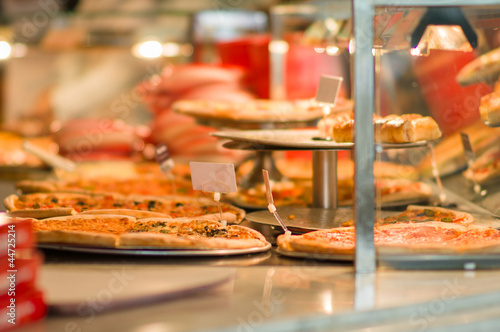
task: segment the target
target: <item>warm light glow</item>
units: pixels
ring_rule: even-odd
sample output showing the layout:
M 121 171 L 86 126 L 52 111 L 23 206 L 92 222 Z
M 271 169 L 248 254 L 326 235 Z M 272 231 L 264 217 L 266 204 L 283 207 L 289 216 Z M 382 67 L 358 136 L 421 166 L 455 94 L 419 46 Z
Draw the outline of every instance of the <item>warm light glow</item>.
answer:
M 179 56 L 181 51 L 181 47 L 178 43 L 168 42 L 163 45 L 163 55 L 166 57 L 172 57 Z
M 320 53 L 320 54 L 325 52 L 326 49 L 321 47 L 315 47 L 314 49 L 316 53 Z
M 288 52 L 289 46 L 287 42 L 282 40 L 277 40 L 275 41 L 271 41 L 269 44 L 269 51 L 270 53 L 279 54 L 284 54 Z
M 161 43 L 160 42 L 151 40 L 152 41 L 147 41 L 134 45 L 132 52 L 133 52 L 134 56 L 141 58 L 145 58 L 150 59 L 161 57 L 163 53 L 163 47 Z
M 356 46 L 354 38 L 353 40 L 352 38 L 349 42 L 348 46 L 348 50 L 350 54 L 353 54 L 355 51 Z
M 183 44 L 181 48 L 181 55 L 187 57 L 193 55 L 194 50 L 192 45 L 190 44 Z
M 340 49 L 338 48 L 340 47 L 334 46 L 328 46 L 326 49 L 326 53 L 329 55 L 336 55 L 338 54 Z
M 0 60 L 2 60 L 7 59 L 10 55 L 12 50 L 11 46 L 8 42 L 4 41 L 0 41 Z
M 427 56 L 428 54 L 428 52 L 422 52 L 422 51 L 418 46 L 410 50 L 410 54 L 413 56 Z
M 327 314 L 329 314 L 333 313 L 333 304 L 332 306 L 333 300 L 333 296 L 331 292 L 326 292 L 322 294 L 321 295 L 321 300 L 324 312 Z
M 26 44 L 20 43 L 16 43 L 13 45 L 12 52 L 12 56 L 16 58 L 25 57 L 28 52 L 28 48 Z

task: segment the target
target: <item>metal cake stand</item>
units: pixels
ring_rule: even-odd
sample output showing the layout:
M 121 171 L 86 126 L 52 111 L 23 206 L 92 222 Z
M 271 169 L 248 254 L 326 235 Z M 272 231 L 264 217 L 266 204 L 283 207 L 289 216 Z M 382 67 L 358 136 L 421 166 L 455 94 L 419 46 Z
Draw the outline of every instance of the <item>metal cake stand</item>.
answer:
M 241 131 L 224 131 L 212 133 L 214 137 L 233 140 L 223 146 L 227 148 L 251 150 L 264 152 L 277 151 L 312 151 L 312 166 L 313 208 L 336 209 L 338 205 L 337 200 L 337 151 L 344 150 L 352 150 L 354 147 L 354 143 L 337 143 L 332 141 L 317 139 L 321 136 L 317 130 L 287 129 L 289 130 L 263 130 Z M 402 149 L 427 146 L 428 141 L 420 141 L 413 143 L 391 144 L 376 144 L 376 149 Z M 260 163 L 256 162 L 254 168 L 251 173 L 252 178 L 256 172 L 261 179 L 262 168 Z M 261 167 L 258 170 L 255 166 Z

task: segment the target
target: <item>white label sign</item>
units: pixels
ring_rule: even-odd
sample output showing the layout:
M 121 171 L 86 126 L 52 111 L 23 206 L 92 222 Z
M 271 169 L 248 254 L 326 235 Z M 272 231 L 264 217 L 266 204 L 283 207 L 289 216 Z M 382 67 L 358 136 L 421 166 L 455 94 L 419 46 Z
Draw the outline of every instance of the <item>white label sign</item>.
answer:
M 322 75 L 320 79 L 319 85 L 317 91 L 316 98 L 316 102 L 324 104 L 335 105 L 340 89 L 340 86 L 344 78 L 335 76 Z
M 236 192 L 237 189 L 234 165 L 229 163 L 220 163 L 198 162 L 190 162 L 190 168 L 191 172 L 192 184 L 194 190 L 201 190 L 207 192 L 219 192 L 223 193 Z

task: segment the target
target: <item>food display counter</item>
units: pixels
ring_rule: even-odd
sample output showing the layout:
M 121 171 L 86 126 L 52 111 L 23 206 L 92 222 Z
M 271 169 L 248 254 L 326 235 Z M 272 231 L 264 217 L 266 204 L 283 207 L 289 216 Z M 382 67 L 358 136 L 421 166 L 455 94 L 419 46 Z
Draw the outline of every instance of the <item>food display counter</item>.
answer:
M 202 45 L 177 42 L 161 45 L 163 51 L 150 62 L 138 63 L 149 72 L 128 91 L 106 106 L 105 118 L 80 118 L 49 121 L 46 165 L 26 151 L 26 133 L 19 124 L 0 138 L 0 236 L 5 248 L 0 273 L 10 281 L 0 296 L 1 330 L 36 331 L 124 331 L 129 332 L 192 331 L 497 331 L 499 323 L 500 297 L 500 188 L 498 181 L 500 130 L 495 123 L 499 70 L 494 48 L 500 46 L 494 34 L 500 23 L 500 1 L 455 1 L 452 12 L 445 11 L 448 1 L 316 1 L 294 5 L 266 2 L 272 35 L 253 39 L 247 36 L 232 45 L 216 33 Z M 299 94 L 292 100 L 270 100 L 250 88 L 263 80 L 252 71 L 269 63 L 271 98 L 294 94 L 311 75 L 345 75 L 351 85 L 335 91 L 334 103 L 329 106 Z M 423 34 L 421 22 L 433 25 L 461 10 L 453 23 L 461 24 L 469 44 L 482 48 L 458 59 L 450 49 L 431 51 L 431 33 Z M 222 64 L 186 64 L 194 49 L 215 42 L 213 52 L 236 52 L 221 58 Z M 203 190 L 195 189 L 192 162 L 205 163 L 201 172 Z M 149 109 L 148 123 L 131 124 L 142 106 Z M 149 53 L 139 53 L 143 43 L 132 45 L 133 56 L 148 62 Z M 436 89 L 454 97 L 449 104 L 435 100 Z M 436 72 L 444 66 L 443 57 L 454 66 L 442 79 Z M 405 100 L 407 109 L 400 105 L 403 94 L 417 94 L 418 104 Z M 50 161 L 54 156 L 67 158 L 72 170 Z M 273 181 L 265 187 L 260 172 L 268 167 Z M 418 34 L 430 39 L 423 47 L 413 45 Z M 71 91 L 65 89 L 52 103 L 70 99 Z M 312 65 L 300 75 L 297 57 Z M 409 66 L 412 73 L 397 73 L 396 64 Z M 78 19 L 103 18 L 97 13 L 88 12 Z M 192 16 L 197 10 L 174 13 L 174 17 Z M 244 12 L 233 25 L 247 25 Z M 104 50 L 89 43 L 93 56 Z M 220 23 L 210 10 L 205 19 Z M 265 16 L 257 15 L 260 29 L 265 25 Z M 127 10 L 119 15 L 138 18 Z M 431 75 L 442 85 L 428 83 Z M 100 70 L 112 68 L 116 58 Z M 423 60 L 410 57 L 418 51 Z M 342 53 L 350 64 L 336 57 Z M 234 179 L 239 188 L 230 191 Z M 493 69 L 484 71 L 484 62 Z

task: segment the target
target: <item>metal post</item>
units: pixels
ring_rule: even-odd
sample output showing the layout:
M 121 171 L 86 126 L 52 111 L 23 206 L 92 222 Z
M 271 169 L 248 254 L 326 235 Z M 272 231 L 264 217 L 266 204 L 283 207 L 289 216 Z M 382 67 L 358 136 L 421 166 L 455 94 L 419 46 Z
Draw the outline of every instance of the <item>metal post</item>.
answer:
M 333 150 L 334 151 L 313 151 L 312 154 L 313 176 L 313 207 L 317 208 L 332 209 L 337 208 L 337 151 Z
M 354 149 L 355 167 L 354 216 L 356 231 L 355 270 L 359 273 L 370 273 L 376 271 L 376 261 L 374 241 L 375 195 L 373 170 L 374 154 L 374 130 L 372 120 L 374 109 L 374 59 L 372 53 L 373 39 L 374 35 L 373 26 L 374 8 L 369 0 L 353 0 L 353 12 L 355 49 L 354 54 L 354 80 L 355 120 L 355 144 Z

